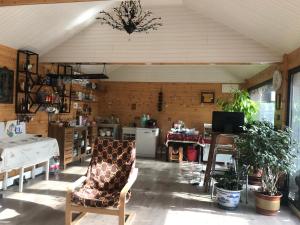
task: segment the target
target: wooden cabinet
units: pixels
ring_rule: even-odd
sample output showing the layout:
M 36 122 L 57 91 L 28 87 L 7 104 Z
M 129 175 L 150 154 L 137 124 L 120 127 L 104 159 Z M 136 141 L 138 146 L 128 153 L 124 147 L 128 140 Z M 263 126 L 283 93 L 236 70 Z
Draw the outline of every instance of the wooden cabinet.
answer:
M 78 160 L 82 161 L 86 155 L 87 151 L 87 140 L 88 128 L 86 127 L 62 127 L 55 124 L 49 124 L 48 135 L 49 137 L 56 138 L 58 142 L 60 153 L 60 164 L 61 168 L 65 169 L 67 164 Z
M 118 124 L 99 123 L 98 123 L 97 125 L 98 129 L 98 133 L 97 133 L 99 137 L 106 138 L 111 138 L 117 140 L 120 138 L 120 125 Z
M 88 127 L 88 137 L 87 135 L 88 141 L 88 146 L 89 146 L 87 150 L 88 155 L 89 154 L 92 153 L 92 149 L 93 151 L 95 141 L 98 135 L 98 127 L 96 125 L 92 125 Z

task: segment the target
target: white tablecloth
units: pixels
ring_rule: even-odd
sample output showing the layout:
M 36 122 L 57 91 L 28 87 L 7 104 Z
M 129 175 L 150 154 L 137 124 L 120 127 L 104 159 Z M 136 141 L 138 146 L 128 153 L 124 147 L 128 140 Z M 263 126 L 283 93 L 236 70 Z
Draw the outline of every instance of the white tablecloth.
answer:
M 58 145 L 57 140 L 53 138 L 43 137 L 35 137 L 35 135 L 29 134 L 25 134 L 19 136 L 8 138 L 4 138 L 0 139 L 0 155 L 1 159 L 0 164 L 0 172 L 3 172 L 40 163 L 49 159 L 54 156 L 59 156 L 59 149 Z

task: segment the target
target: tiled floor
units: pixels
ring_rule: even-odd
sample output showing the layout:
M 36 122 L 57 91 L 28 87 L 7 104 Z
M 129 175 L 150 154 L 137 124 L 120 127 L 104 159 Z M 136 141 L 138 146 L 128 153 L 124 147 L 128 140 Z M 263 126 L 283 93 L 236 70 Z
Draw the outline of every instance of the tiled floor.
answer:
M 137 164 L 139 168 L 139 177 L 133 188 L 133 197 L 128 205 L 128 209 L 136 212 L 136 217 L 132 225 L 197 225 L 201 224 L 210 225 L 224 225 L 228 224 L 233 225 L 266 225 L 270 224 L 274 225 L 285 224 L 293 225 L 300 224 L 300 220 L 291 213 L 288 208 L 283 207 L 277 216 L 271 217 L 256 214 L 253 203 L 245 204 L 241 203 L 237 211 L 225 211 L 217 207 L 207 194 L 204 194 L 199 186 L 190 184 L 191 181 L 200 180 L 198 171 L 203 168 L 197 165 L 185 163 L 181 164 L 161 162 L 149 160 L 139 160 Z M 11 225 L 64 225 L 64 212 L 65 190 L 68 184 L 74 181 L 85 173 L 87 164 L 81 165 L 78 164 L 70 167 L 58 176 L 52 176 L 50 181 L 43 181 L 41 176 L 34 181 L 30 180 L 24 187 L 24 193 L 15 192 L 18 187 L 13 187 L 4 193 L 4 199 L 0 200 L 0 224 Z M 88 214 L 80 223 L 81 225 L 112 224 L 118 224 L 117 219 L 113 217 Z

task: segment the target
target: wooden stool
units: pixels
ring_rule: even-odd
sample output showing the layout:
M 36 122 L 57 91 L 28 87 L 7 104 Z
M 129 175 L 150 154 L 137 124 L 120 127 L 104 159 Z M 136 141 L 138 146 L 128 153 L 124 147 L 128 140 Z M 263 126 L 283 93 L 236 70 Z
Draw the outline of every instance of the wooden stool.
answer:
M 218 154 L 227 155 L 232 155 L 236 160 L 237 156 L 237 152 L 236 147 L 234 141 L 235 136 L 234 135 L 224 134 L 219 134 L 216 139 L 216 143 L 215 147 L 214 154 L 212 162 L 212 166 L 211 173 L 214 173 L 215 171 L 216 158 Z M 236 162 L 235 164 L 235 171 L 236 169 Z
M 173 161 L 180 162 L 183 160 L 183 147 L 179 147 L 178 150 L 175 149 L 171 146 L 170 145 L 168 151 L 169 155 L 168 153 L 169 157 L 168 156 L 169 160 L 169 161 Z
M 234 170 L 237 171 L 237 166 L 236 162 L 237 156 L 237 152 L 236 147 L 234 141 L 234 135 L 223 134 L 219 134 L 216 139 L 216 143 L 213 157 L 212 162 L 212 166 L 210 176 L 210 186 L 212 186 L 211 191 L 211 198 L 213 197 L 214 189 L 215 185 L 214 184 L 213 178 L 212 178 L 216 171 L 215 167 L 216 165 L 216 159 L 218 154 L 225 155 L 232 155 L 234 162 Z M 220 170 L 223 172 L 225 172 L 225 170 Z
M 228 134 L 212 133 L 212 142 L 211 142 L 209 154 L 208 161 L 205 173 L 204 185 L 205 191 L 208 191 L 209 189 L 210 180 L 212 173 L 215 169 L 215 165 L 216 155 L 219 154 L 225 154 L 236 155 L 237 153 L 236 148 L 234 143 L 234 139 L 236 136 L 232 134 Z

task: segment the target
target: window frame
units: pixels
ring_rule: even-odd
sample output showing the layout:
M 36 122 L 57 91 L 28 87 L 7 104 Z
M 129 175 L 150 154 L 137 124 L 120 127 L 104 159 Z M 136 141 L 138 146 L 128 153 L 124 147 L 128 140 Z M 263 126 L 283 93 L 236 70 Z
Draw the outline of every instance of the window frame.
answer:
M 266 85 L 272 84 L 273 80 L 273 78 L 269 78 L 271 79 L 268 79 L 251 87 L 250 86 L 247 90 L 250 96 L 250 92 L 256 89 L 258 89 Z M 274 121 L 273 124 L 275 124 L 276 108 L 275 106 L 274 116 L 273 121 Z M 299 68 L 300 70 L 300 67 Z

